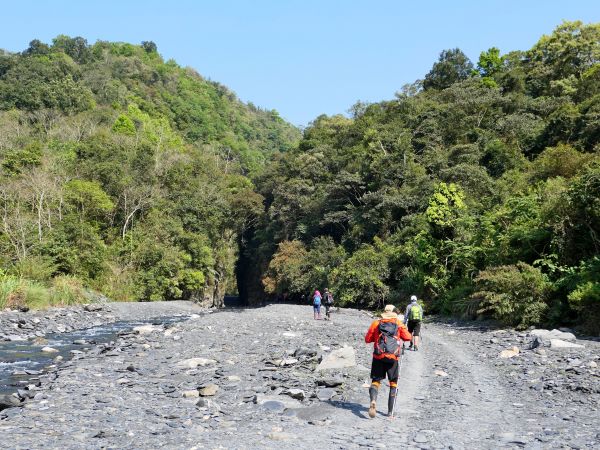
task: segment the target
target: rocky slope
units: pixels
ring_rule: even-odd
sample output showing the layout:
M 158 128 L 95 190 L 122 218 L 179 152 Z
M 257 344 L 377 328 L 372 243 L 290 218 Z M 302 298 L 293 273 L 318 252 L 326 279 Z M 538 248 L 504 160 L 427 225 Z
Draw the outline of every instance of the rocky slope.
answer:
M 331 322 L 314 321 L 309 306 L 271 305 L 263 308 L 228 310 L 204 314 L 179 323 L 144 326 L 121 335 L 119 341 L 94 347 L 41 378 L 39 387 L 31 386 L 33 398 L 21 408 L 9 408 L 0 412 L 0 447 L 5 448 L 307 448 L 590 448 L 599 447 L 600 343 L 578 340 L 583 348 L 556 349 L 539 346 L 527 351 L 535 337 L 526 334 L 440 322 L 424 325 L 422 351 L 406 352 L 402 366 L 397 419 L 391 420 L 384 416 L 387 387 L 382 387 L 378 417 L 370 420 L 367 415 L 367 391 L 371 348 L 363 343 L 363 336 L 372 319 L 366 313 L 353 310 L 336 311 Z M 504 359 L 499 353 L 515 346 L 520 349 Z

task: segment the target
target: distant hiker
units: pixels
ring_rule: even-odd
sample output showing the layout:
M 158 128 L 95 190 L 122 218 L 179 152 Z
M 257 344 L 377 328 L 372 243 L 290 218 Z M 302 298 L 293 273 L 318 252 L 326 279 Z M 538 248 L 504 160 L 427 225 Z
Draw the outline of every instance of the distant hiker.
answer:
M 412 334 L 413 338 L 409 345 L 409 349 L 413 348 L 414 351 L 418 351 L 420 336 L 420 332 L 421 324 L 423 317 L 423 310 L 422 306 L 417 303 L 417 297 L 414 295 L 412 295 L 410 304 L 407 306 L 405 316 L 405 322 L 408 327 L 408 331 Z
M 322 298 L 320 292 L 316 289 L 313 296 L 313 303 L 314 319 L 317 320 L 321 320 L 321 300 Z
M 325 288 L 323 298 L 325 306 L 326 314 L 325 313 L 326 319 L 327 320 L 331 320 L 330 313 L 330 309 L 333 305 L 334 302 L 332 293 L 327 289 L 329 288 Z
M 376 414 L 376 404 L 378 392 L 381 381 L 387 377 L 389 381 L 390 387 L 388 402 L 388 415 L 392 417 L 397 391 L 397 385 L 399 373 L 398 358 L 401 353 L 402 345 L 401 341 L 410 341 L 412 336 L 397 315 L 394 305 L 387 305 L 380 319 L 373 321 L 368 330 L 365 336 L 365 343 L 374 343 L 374 347 L 371 371 L 370 375 L 372 380 L 369 390 L 370 400 L 369 415 L 372 419 Z

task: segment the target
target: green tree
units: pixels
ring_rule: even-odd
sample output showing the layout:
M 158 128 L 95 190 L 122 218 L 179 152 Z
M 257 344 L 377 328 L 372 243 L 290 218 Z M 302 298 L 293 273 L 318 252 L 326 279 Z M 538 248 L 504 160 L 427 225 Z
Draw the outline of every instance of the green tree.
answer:
M 459 81 L 467 79 L 470 76 L 473 69 L 473 64 L 465 54 L 460 49 L 456 48 L 442 51 L 437 62 L 433 66 L 431 70 L 425 77 L 423 84 L 423 89 L 444 89 Z

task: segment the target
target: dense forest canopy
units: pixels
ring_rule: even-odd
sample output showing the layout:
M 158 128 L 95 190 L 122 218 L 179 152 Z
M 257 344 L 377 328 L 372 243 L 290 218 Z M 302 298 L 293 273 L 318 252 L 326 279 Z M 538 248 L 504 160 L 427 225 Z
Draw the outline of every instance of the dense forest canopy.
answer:
M 426 311 L 488 317 L 522 328 L 535 324 L 571 323 L 598 334 L 600 317 L 600 25 L 566 21 L 528 50 L 503 53 L 496 47 L 483 51 L 474 63 L 458 48 L 444 50 L 424 78 L 402 88 L 393 100 L 352 106 L 350 116 L 319 116 L 301 133 L 276 114 L 239 101 L 229 89 L 171 61 L 163 61 L 152 41 L 136 45 L 100 41 L 90 46 L 82 37 L 57 36 L 51 45 L 35 40 L 20 54 L 0 51 L 0 307 L 76 301 L 86 287 L 120 301 L 192 298 L 219 306 L 225 292 L 238 292 L 251 303 L 283 293 L 298 299 L 316 288 L 330 287 L 340 305 L 376 308 L 387 302 L 402 304 L 413 293 L 425 301 Z
M 298 143 L 299 131 L 282 120 L 277 113 L 241 103 L 232 92 L 220 84 L 204 79 L 193 70 L 162 59 L 153 41 L 135 45 L 100 41 L 90 46 L 82 37 L 57 36 L 51 45 L 35 40 L 21 53 L 0 52 L 0 284 L 0 307 L 76 301 L 85 287 L 95 289 L 116 300 L 146 300 L 192 298 L 219 305 L 226 290 L 236 291 L 234 268 L 240 234 L 262 213 L 262 198 L 255 192 L 252 179 L 261 173 L 272 155 L 285 152 Z
M 423 298 L 429 311 L 491 317 L 519 327 L 543 323 L 580 323 L 592 332 L 600 332 L 600 234 L 600 25 L 566 21 L 528 50 L 502 54 L 497 47 L 483 51 L 475 64 L 459 49 L 444 50 L 422 81 L 403 87 L 394 100 L 353 106 L 351 118 L 319 116 L 305 131 L 297 148 L 279 155 L 256 180 L 258 193 L 265 198 L 266 210 L 259 223 L 245 232 L 249 243 L 242 257 L 253 263 L 244 275 L 246 282 L 244 293 L 251 298 L 267 293 L 299 296 L 328 285 L 340 304 L 374 308 L 389 302 L 401 304 L 413 293 Z

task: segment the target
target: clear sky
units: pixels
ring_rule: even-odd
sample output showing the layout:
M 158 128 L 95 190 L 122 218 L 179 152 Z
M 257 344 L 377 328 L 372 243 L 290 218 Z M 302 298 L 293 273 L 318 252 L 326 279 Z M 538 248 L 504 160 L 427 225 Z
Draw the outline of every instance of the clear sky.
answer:
M 563 20 L 581 20 L 587 23 L 600 22 L 600 0 L 479 0 L 475 1 L 441 0 L 410 1 L 402 0 L 170 0 L 77 0 L 20 0 L 0 3 L 0 47 L 10 51 L 22 51 L 35 38 L 48 42 L 58 34 L 85 37 L 91 44 L 97 40 L 123 41 L 137 44 L 144 40 L 154 41 L 165 59 L 173 58 L 181 65 L 193 67 L 204 76 L 229 86 L 243 100 L 265 108 L 278 110 L 283 117 L 297 125 L 305 125 L 320 114 L 345 113 L 357 100 L 373 102 L 391 98 L 405 84 L 425 76 L 443 49 L 460 47 L 475 63 L 481 50 L 496 46 L 503 52 L 528 49 L 544 34 L 548 34 Z

